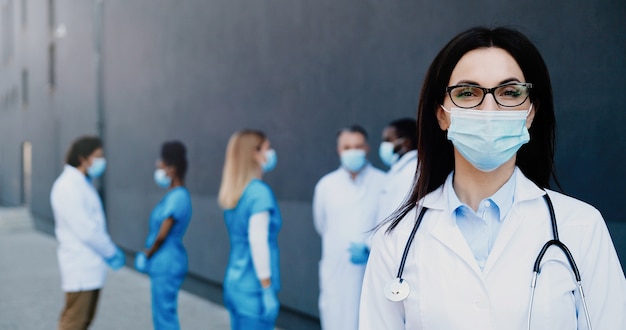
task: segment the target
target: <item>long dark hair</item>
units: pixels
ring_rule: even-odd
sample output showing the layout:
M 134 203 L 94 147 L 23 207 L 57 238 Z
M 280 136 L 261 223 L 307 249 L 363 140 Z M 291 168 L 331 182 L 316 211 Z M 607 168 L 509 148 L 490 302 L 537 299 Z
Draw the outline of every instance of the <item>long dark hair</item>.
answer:
M 535 116 L 530 130 L 530 141 L 519 149 L 515 163 L 523 173 L 539 187 L 549 188 L 551 177 L 558 186 L 553 161 L 555 146 L 555 121 L 550 78 L 545 62 L 537 49 L 527 37 L 518 31 L 503 27 L 492 29 L 484 27 L 475 27 L 461 33 L 452 39 L 437 55 L 426 73 L 418 107 L 418 164 L 414 183 L 408 198 L 386 221 L 391 223 L 387 231 L 393 230 L 407 213 L 417 206 L 417 202 L 443 184 L 454 167 L 453 146 L 447 138 L 447 133 L 440 129 L 436 114 L 438 107 L 443 104 L 446 88 L 453 70 L 461 57 L 470 51 L 481 48 L 496 47 L 505 50 L 514 58 L 521 69 L 527 82 L 531 82 L 533 87 L 530 93 L 530 99 L 535 110 Z

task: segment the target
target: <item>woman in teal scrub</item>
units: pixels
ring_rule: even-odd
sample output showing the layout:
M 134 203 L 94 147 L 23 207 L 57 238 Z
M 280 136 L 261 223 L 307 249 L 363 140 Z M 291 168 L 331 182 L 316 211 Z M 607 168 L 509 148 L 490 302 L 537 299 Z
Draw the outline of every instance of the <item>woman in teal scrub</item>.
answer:
M 190 194 L 183 184 L 187 168 L 186 149 L 182 142 L 172 141 L 163 144 L 161 150 L 161 156 L 154 174 L 155 183 L 160 187 L 167 190 L 166 194 L 152 211 L 149 222 L 149 232 L 144 251 L 137 254 L 135 261 L 136 270 L 149 274 L 151 281 L 153 320 L 155 330 L 170 330 L 180 329 L 177 313 L 177 296 L 188 269 L 188 256 L 182 241 L 191 218 L 192 210 Z
M 242 130 L 234 134 L 228 143 L 219 195 L 219 204 L 224 210 L 224 218 L 229 234 L 231 250 L 224 281 L 224 303 L 230 314 L 231 328 L 235 330 L 254 329 L 273 329 L 279 310 L 279 303 L 276 295 L 280 288 L 279 265 L 279 255 L 277 243 L 277 237 L 282 222 L 280 212 L 271 188 L 261 180 L 264 173 L 272 170 L 276 164 L 276 155 L 264 133 L 256 130 Z

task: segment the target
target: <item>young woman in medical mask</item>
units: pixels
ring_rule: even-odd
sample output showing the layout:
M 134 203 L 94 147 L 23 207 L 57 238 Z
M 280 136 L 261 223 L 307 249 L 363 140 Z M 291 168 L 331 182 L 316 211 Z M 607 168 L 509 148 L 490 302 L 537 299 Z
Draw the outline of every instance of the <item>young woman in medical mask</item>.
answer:
M 444 47 L 431 65 L 422 88 L 418 112 L 418 178 L 407 201 L 375 235 L 363 285 L 359 329 L 587 329 L 587 318 L 595 329 L 626 329 L 626 281 L 606 226 L 599 212 L 590 205 L 548 189 L 554 170 L 555 121 L 550 81 L 545 63 L 535 46 L 522 33 L 506 28 L 474 28 L 460 34 Z M 544 256 L 537 281 L 533 281 L 533 266 L 543 245 L 554 238 L 546 193 L 553 204 L 560 241 L 568 247 L 579 268 L 589 314 L 588 319 L 568 259 L 558 247 L 552 246 Z M 410 238 L 422 210 L 423 216 L 414 238 Z M 531 299 L 531 281 L 537 286 Z
M 149 274 L 151 281 L 152 305 L 153 322 L 155 330 L 168 329 L 180 329 L 177 313 L 177 296 L 188 269 L 188 258 L 186 250 L 183 244 L 183 237 L 191 220 L 192 210 L 190 194 L 184 184 L 184 180 L 188 165 L 185 146 L 180 141 L 169 141 L 162 145 L 160 158 L 157 162 L 154 174 L 154 181 L 160 188 L 168 190 L 165 195 L 152 211 L 149 221 L 149 234 L 146 240 L 144 251 L 140 252 L 136 255 L 135 264 L 136 270 Z
M 270 146 L 270 142 L 262 131 L 246 129 L 235 133 L 230 139 L 226 151 L 223 173 L 218 199 L 220 205 L 224 210 L 224 218 L 229 234 L 231 251 L 223 285 L 224 289 L 224 303 L 230 314 L 231 328 L 236 330 L 253 329 L 273 329 L 279 310 L 277 294 L 280 288 L 279 257 L 277 238 L 282 222 L 276 199 L 271 189 L 262 179 L 263 174 L 272 170 L 276 164 L 276 153 Z

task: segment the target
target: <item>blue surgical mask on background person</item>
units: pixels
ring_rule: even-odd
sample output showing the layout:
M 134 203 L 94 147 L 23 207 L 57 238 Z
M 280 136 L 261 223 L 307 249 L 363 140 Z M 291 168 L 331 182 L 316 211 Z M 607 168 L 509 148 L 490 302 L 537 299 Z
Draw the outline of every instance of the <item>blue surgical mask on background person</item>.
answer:
M 277 161 L 277 157 L 276 153 L 274 149 L 269 149 L 265 151 L 265 152 L 266 161 L 261 166 L 263 172 L 266 173 L 271 171 L 276 167 Z
M 463 157 L 476 168 L 484 172 L 490 172 L 496 169 L 513 157 L 522 145 L 528 142 L 530 138 L 526 123 L 527 117 L 532 108 L 526 111 L 518 110 L 474 110 L 458 108 L 453 108 L 449 111 L 441 106 L 445 111 L 450 113 L 451 123 L 447 133 L 448 138 Z
M 366 158 L 366 154 L 365 150 L 361 149 L 347 149 L 349 150 L 344 150 L 340 153 L 340 157 L 341 165 L 349 171 L 355 173 L 360 171 L 365 165 L 367 161 Z
M 170 187 L 171 183 L 171 178 L 167 176 L 166 171 L 160 168 L 155 170 L 154 175 L 154 180 L 157 185 L 162 188 L 166 188 Z
M 106 160 L 105 158 L 97 157 L 99 158 L 94 158 L 91 165 L 87 170 L 88 175 L 92 178 L 97 178 L 103 175 L 104 172 L 106 168 Z
M 385 141 L 380 144 L 379 149 L 379 156 L 382 161 L 386 166 L 390 167 L 399 159 L 399 155 L 395 152 L 394 151 L 395 146 L 393 142 L 392 142 Z

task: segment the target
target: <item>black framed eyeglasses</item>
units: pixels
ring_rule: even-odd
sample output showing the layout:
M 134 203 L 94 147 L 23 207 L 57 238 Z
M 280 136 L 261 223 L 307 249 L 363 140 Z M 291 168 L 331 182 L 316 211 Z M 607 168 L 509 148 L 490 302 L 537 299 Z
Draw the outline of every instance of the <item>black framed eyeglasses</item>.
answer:
M 510 82 L 491 88 L 485 88 L 480 86 L 469 84 L 465 84 L 450 86 L 446 88 L 446 92 L 448 93 L 453 104 L 461 108 L 474 108 L 480 105 L 484 100 L 486 94 L 492 94 L 497 104 L 503 107 L 515 107 L 521 105 L 528 99 L 530 91 L 532 87 L 532 83 Z

